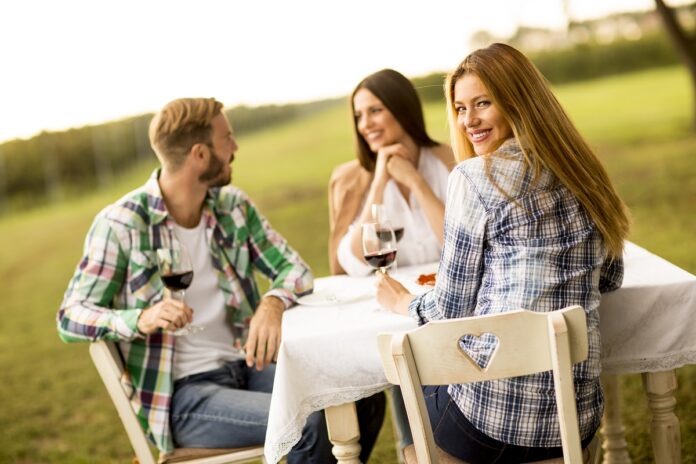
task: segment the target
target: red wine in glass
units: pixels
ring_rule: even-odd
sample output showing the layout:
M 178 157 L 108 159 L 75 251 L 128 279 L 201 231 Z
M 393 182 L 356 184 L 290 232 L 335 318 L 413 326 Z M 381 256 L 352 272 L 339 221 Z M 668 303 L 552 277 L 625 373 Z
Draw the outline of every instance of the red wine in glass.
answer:
M 398 243 L 400 241 L 404 234 L 404 227 L 394 227 L 393 231 L 394 231 L 395 239 Z
M 193 271 L 186 271 L 186 272 L 163 274 L 161 277 L 165 285 L 170 291 L 175 292 L 185 290 L 188 288 L 192 281 L 193 277 Z
M 395 260 L 396 256 L 396 250 L 391 251 L 380 252 L 364 255 L 365 260 L 374 268 L 388 268 L 392 265 Z
M 363 257 L 368 264 L 383 273 L 394 264 L 397 251 L 395 233 L 387 223 L 367 223 L 362 225 L 362 239 Z
M 392 232 L 390 229 L 381 229 L 376 232 L 381 240 L 389 240 L 390 235 Z M 396 242 L 400 241 L 403 236 L 404 232 L 404 227 L 397 227 L 393 229 L 393 232 L 395 238 Z
M 392 229 L 397 243 L 399 242 L 403 236 L 404 232 L 404 227 L 399 225 L 392 227 L 391 228 L 389 219 L 386 213 L 386 207 L 382 204 L 372 204 L 371 207 L 371 211 L 374 222 L 385 226 Z M 379 230 L 380 238 L 386 233 L 390 233 L 387 231 Z M 384 240 L 388 240 L 388 236 L 385 236 Z
M 185 295 L 185 291 L 190 285 L 194 276 L 191 260 L 186 252 L 183 248 L 177 250 L 175 249 L 162 248 L 157 250 L 157 260 L 160 272 L 160 276 L 165 286 L 171 292 L 171 297 L 180 301 L 184 301 Z M 191 324 L 171 332 L 175 335 L 186 335 L 203 330 L 203 326 Z

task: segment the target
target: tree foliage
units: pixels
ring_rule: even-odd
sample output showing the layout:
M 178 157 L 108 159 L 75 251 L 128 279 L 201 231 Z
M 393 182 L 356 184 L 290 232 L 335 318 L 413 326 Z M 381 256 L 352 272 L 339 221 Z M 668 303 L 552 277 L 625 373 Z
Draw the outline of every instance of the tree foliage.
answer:
M 152 114 L 144 114 L 104 124 L 71 129 L 63 132 L 43 132 L 28 140 L 13 140 L 0 145 L 0 178 L 0 212 L 37 204 L 78 192 L 87 191 L 108 183 L 117 175 L 134 164 L 146 161 L 155 162 L 148 140 L 147 129 Z M 653 67 L 679 63 L 679 55 L 663 30 L 636 40 L 621 39 L 608 44 L 588 42 L 568 48 L 527 53 L 553 85 Z M 236 132 L 241 135 L 317 112 L 327 107 L 345 102 L 345 97 L 321 101 L 253 107 L 239 106 L 225 110 Z M 423 101 L 444 102 L 444 71 L 411 79 Z
M 0 145 L 0 153 L 3 178 L 0 195 L 0 213 L 32 206 L 109 184 L 113 178 L 136 163 L 154 161 L 154 154 L 151 149 L 147 133 L 152 114 L 146 114 L 98 125 L 81 127 L 59 132 L 43 132 L 27 140 L 13 140 Z M 314 102 L 279 105 L 267 105 L 256 107 L 240 106 L 225 110 L 237 134 L 247 134 L 261 128 L 281 123 L 310 114 L 337 103 L 344 99 L 329 99 Z
M 692 85 L 693 111 L 694 113 L 692 125 L 694 131 L 696 131 L 696 35 L 691 31 L 679 20 L 677 9 L 667 6 L 663 0 L 655 0 L 656 10 L 660 16 L 667 32 L 674 46 L 682 61 L 689 71 L 691 77 Z M 692 21 L 694 20 L 693 5 L 688 12 Z

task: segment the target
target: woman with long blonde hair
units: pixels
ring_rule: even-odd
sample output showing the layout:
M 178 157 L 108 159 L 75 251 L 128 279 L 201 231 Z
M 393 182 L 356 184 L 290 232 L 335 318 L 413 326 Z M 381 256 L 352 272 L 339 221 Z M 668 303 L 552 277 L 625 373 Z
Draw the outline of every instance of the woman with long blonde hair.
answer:
M 446 203 L 444 244 L 435 290 L 416 297 L 388 276 L 379 276 L 378 301 L 392 311 L 411 315 L 422 324 L 432 320 L 492 314 L 519 309 L 547 312 L 578 304 L 584 308 L 587 316 L 589 352 L 587 360 L 573 367 L 582 444 L 587 447 L 599 426 L 604 403 L 599 378 L 600 368 L 599 307 L 600 293 L 620 287 L 623 276 L 622 248 L 629 229 L 628 211 L 612 185 L 608 175 L 552 93 L 545 78 L 523 54 L 506 44 L 494 44 L 471 53 L 448 77 L 445 87 L 452 145 L 460 164 L 450 174 Z M 562 452 L 552 375 L 547 372 L 511 379 L 425 388 L 427 405 L 437 444 L 445 451 L 472 464 L 494 462 L 528 462 L 560 457 Z M 464 338 L 460 346 L 483 368 L 497 345 L 493 337 L 483 335 L 480 339 Z

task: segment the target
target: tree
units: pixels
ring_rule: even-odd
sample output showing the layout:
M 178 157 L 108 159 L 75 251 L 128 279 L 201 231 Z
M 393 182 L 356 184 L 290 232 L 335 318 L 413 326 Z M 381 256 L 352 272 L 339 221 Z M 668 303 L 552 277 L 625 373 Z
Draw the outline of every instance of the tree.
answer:
M 686 66 L 690 73 L 692 84 L 694 103 L 694 118 L 692 122 L 692 129 L 696 132 L 696 37 L 688 32 L 678 21 L 677 14 L 675 9 L 665 4 L 664 0 L 655 0 L 656 10 L 660 17 L 682 60 Z

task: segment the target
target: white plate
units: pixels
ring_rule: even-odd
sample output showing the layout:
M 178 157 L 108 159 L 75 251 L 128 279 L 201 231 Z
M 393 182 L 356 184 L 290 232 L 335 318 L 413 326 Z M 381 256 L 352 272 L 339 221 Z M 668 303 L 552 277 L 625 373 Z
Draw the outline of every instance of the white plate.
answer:
M 298 304 L 306 306 L 328 306 L 346 304 L 374 297 L 374 293 L 351 294 L 325 290 L 323 291 L 316 291 L 308 295 L 298 298 Z

